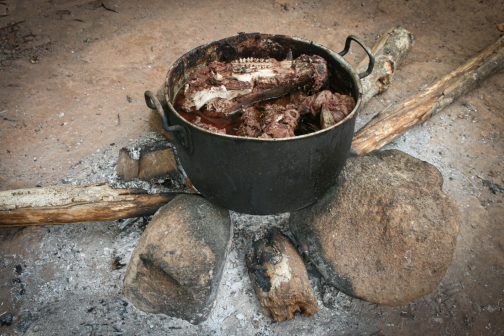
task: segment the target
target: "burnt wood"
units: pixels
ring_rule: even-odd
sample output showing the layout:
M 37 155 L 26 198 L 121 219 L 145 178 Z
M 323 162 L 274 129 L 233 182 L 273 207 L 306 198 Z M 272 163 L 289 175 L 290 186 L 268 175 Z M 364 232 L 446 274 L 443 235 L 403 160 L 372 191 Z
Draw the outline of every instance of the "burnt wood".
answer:
M 311 316 L 319 311 L 315 294 L 310 284 L 304 263 L 293 244 L 276 228 L 272 228 L 264 238 L 254 241 L 252 250 L 247 256 L 248 273 L 259 301 L 263 309 L 264 314 L 279 322 L 293 319 L 298 312 L 303 316 Z

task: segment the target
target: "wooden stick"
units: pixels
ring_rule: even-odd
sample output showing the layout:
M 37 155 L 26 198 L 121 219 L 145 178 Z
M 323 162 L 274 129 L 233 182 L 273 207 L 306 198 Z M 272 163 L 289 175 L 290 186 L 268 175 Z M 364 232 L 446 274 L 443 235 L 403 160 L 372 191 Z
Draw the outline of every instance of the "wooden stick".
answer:
M 379 113 L 354 136 L 351 150 L 352 154 L 364 155 L 389 143 L 409 129 L 423 122 L 449 105 L 459 97 L 475 87 L 488 77 L 504 67 L 504 36 L 484 50 L 480 54 L 417 94 L 389 106 Z
M 126 218 L 145 216 L 154 214 L 159 208 L 173 199 L 178 193 L 148 194 L 145 190 L 137 189 L 114 189 L 104 184 L 82 186 L 60 186 L 41 188 L 9 190 L 0 192 L 0 227 L 8 227 L 29 225 L 56 224 L 97 221 L 108 221 Z
M 400 27 L 393 27 L 386 31 L 372 49 L 372 52 L 375 57 L 375 66 L 373 72 L 368 76 L 361 80 L 363 88 L 363 94 L 361 107 L 367 104 L 371 98 L 386 91 L 391 83 L 395 72 L 403 62 L 414 44 L 415 36 L 404 28 Z M 367 67 L 367 59 L 364 59 L 357 67 L 359 73 L 363 72 Z

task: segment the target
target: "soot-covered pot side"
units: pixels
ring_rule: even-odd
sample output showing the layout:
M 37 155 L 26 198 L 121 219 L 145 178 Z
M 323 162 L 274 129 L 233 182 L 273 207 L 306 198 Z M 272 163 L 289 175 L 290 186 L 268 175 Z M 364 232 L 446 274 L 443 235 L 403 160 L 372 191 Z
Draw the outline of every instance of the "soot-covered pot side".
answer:
M 238 35 L 195 48 L 177 60 L 168 72 L 165 83 L 157 93 L 160 102 L 155 102 L 159 111 L 166 113 L 169 131 L 175 132 L 175 143 L 181 163 L 194 186 L 210 201 L 224 207 L 238 212 L 259 215 L 293 211 L 313 203 L 334 183 L 346 161 L 354 132 L 355 117 L 360 105 L 362 92 L 359 76 L 351 66 L 338 54 L 313 42 L 287 36 L 254 33 Z M 189 123 L 176 112 L 173 106 L 176 94 L 194 71 L 213 61 L 229 62 L 239 57 L 272 58 L 283 60 L 290 49 L 295 59 L 302 54 L 319 55 L 327 60 L 329 75 L 329 86 L 332 91 L 353 96 L 356 102 L 355 108 L 343 121 L 327 129 L 301 136 L 279 139 L 258 139 L 212 133 Z M 146 100 L 150 108 L 154 108 L 155 97 L 146 91 Z M 370 57 L 370 68 L 362 77 L 372 72 L 373 58 L 368 48 L 363 46 Z M 353 37 L 349 37 L 343 55 L 347 51 L 351 40 L 363 43 Z

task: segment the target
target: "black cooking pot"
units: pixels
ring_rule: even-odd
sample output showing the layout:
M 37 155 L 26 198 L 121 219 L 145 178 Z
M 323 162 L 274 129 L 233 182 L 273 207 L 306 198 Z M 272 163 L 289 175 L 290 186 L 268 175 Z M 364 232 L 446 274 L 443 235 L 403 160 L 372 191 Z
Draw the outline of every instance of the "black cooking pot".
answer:
M 362 91 L 360 79 L 370 74 L 374 64 L 374 58 L 371 52 L 358 38 L 351 36 L 347 38 L 344 50 L 338 54 L 316 43 L 289 36 L 253 33 L 238 35 L 197 47 L 179 58 L 168 71 L 165 82 L 156 96 L 149 91 L 145 92 L 146 103 L 152 109 L 157 109 L 162 118 L 164 130 L 175 133 L 174 140 L 176 149 L 182 165 L 192 183 L 203 196 L 214 203 L 237 212 L 260 215 L 294 211 L 314 202 L 334 184 L 347 159 L 354 132 L 355 118 L 361 102 Z M 295 59 L 302 54 L 322 56 L 327 62 L 329 74 L 329 86 L 332 91 L 353 96 L 356 102 L 355 108 L 344 120 L 329 128 L 313 133 L 289 138 L 275 139 L 261 139 L 219 134 L 202 129 L 187 121 L 177 113 L 173 106 L 176 95 L 194 71 L 214 61 L 230 62 L 238 58 L 249 57 L 260 58 L 271 57 L 282 61 L 290 49 Z M 351 41 L 355 41 L 365 49 L 370 61 L 366 73 L 358 74 L 343 58 L 350 48 Z

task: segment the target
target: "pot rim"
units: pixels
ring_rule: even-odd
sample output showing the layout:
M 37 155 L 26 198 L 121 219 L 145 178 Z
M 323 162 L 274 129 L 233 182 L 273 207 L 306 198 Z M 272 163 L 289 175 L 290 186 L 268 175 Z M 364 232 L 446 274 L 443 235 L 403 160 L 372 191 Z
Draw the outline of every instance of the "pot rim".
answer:
M 232 139 L 247 140 L 263 142 L 286 141 L 293 141 L 297 139 L 302 139 L 307 137 L 318 136 L 329 132 L 343 124 L 349 121 L 357 115 L 357 111 L 360 107 L 363 95 L 361 79 L 354 68 L 341 56 L 329 48 L 315 42 L 289 35 L 261 33 L 256 32 L 254 33 L 244 33 L 228 37 L 198 46 L 185 53 L 177 59 L 169 69 L 165 78 L 165 84 L 163 88 L 164 99 L 170 110 L 189 127 L 195 128 L 198 131 L 204 132 L 210 135 L 220 137 L 228 137 Z M 355 106 L 351 112 L 344 119 L 328 128 L 302 135 L 292 137 L 280 138 L 258 138 L 234 135 L 213 132 L 200 127 L 188 121 L 179 114 L 172 104 L 169 98 L 167 87 L 171 73 L 177 64 L 184 61 L 185 56 L 198 49 L 206 48 L 216 43 L 240 36 L 258 35 L 265 36 L 280 36 L 290 38 L 295 41 L 313 45 L 318 48 L 326 50 L 350 75 L 356 85 L 357 97 Z

